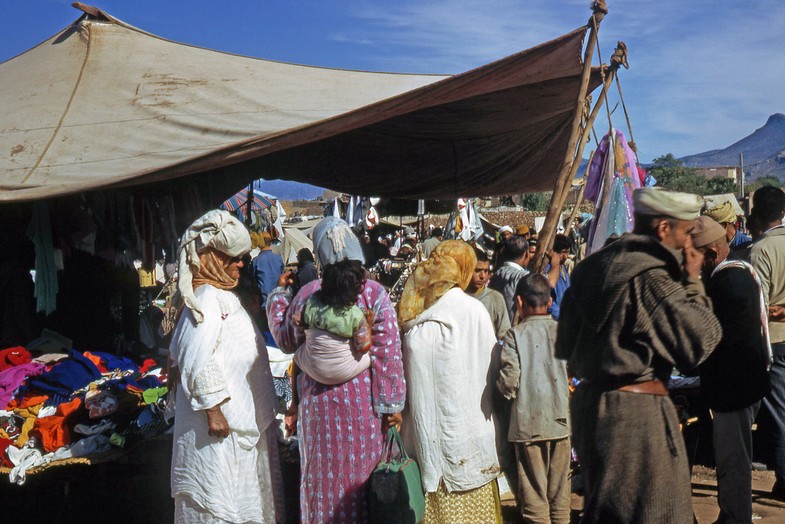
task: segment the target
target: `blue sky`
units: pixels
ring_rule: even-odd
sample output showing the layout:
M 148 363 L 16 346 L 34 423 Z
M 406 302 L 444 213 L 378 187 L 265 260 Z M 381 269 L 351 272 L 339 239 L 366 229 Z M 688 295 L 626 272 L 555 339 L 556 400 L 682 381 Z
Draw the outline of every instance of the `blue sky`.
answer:
M 421 73 L 458 73 L 559 36 L 585 23 L 589 15 L 589 0 L 374 0 L 237 0 L 225 2 L 194 0 L 85 0 L 127 23 L 166 38 L 208 48 L 283 61 L 338 68 Z M 785 111 L 785 0 L 734 1 L 730 0 L 608 0 L 610 11 L 600 29 L 601 56 L 607 61 L 618 39 L 628 44 L 630 69 L 621 71 L 622 85 L 642 163 L 668 152 L 681 156 L 725 147 L 762 126 L 770 114 Z M 5 24 L 0 36 L 0 61 L 5 61 L 48 38 L 76 20 L 80 12 L 70 7 L 71 0 L 3 0 L 0 8 Z M 626 125 L 620 105 L 613 115 L 614 125 L 626 132 Z M 607 119 L 599 118 L 598 134 L 607 130 Z M 611 97 L 612 108 L 618 97 Z

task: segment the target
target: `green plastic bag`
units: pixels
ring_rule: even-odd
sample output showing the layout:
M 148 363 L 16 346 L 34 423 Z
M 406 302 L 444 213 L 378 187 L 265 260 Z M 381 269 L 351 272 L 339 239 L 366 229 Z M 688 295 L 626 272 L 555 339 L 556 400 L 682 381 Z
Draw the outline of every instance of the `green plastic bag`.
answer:
M 416 461 L 408 457 L 403 445 L 400 434 L 396 427 L 391 427 L 388 431 L 387 441 L 382 453 L 382 459 L 370 476 L 370 521 L 375 523 L 388 524 L 417 524 L 423 519 L 425 510 L 425 500 L 422 487 L 420 471 Z M 398 444 L 399 452 L 395 459 L 392 452 L 394 444 Z

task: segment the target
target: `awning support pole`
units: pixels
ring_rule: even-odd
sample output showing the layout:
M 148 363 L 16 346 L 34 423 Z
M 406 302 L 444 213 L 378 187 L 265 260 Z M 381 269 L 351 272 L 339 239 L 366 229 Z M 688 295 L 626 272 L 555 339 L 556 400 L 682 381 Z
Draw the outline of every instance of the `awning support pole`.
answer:
M 568 191 L 574 164 L 579 163 L 585 141 L 586 131 L 591 129 L 590 122 L 586 122 L 582 136 L 580 152 L 576 154 L 581 121 L 584 114 L 584 110 L 591 73 L 593 55 L 597 40 L 597 32 L 601 21 L 608 12 L 605 0 L 596 0 L 592 5 L 593 14 L 587 25 L 589 29 L 589 38 L 585 48 L 581 83 L 576 102 L 572 125 L 572 129 L 561 170 L 554 189 L 542 229 L 538 234 L 538 240 L 534 263 L 534 272 L 542 272 L 546 266 L 545 253 L 550 250 Z
M 578 195 L 577 194 L 575 205 L 573 209 L 569 218 L 568 224 L 566 229 L 572 226 L 581 206 L 583 202 L 586 185 L 587 184 L 583 183 L 580 188 Z
M 572 163 L 568 181 L 573 181 L 581 164 L 583 152 L 588 141 L 600 108 L 606 101 L 608 89 L 613 81 L 617 76 L 619 65 L 617 58 L 620 47 L 618 47 L 611 59 L 611 64 L 605 72 L 606 77 L 599 97 L 590 114 L 586 119 L 579 144 L 577 153 Z M 570 185 L 566 185 L 563 196 L 562 207 L 569 193 Z M 623 42 L 619 42 L 620 46 L 624 46 Z M 626 50 L 624 56 L 626 59 Z

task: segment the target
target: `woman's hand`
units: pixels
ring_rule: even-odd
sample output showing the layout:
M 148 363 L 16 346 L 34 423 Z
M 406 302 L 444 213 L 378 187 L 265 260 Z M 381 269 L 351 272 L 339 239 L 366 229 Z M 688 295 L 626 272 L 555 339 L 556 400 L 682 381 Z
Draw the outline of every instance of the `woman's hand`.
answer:
M 391 426 L 400 429 L 402 421 L 402 417 L 401 413 L 394 413 L 392 414 L 387 414 L 383 415 L 382 420 L 382 429 L 385 434 Z
M 208 435 L 218 438 L 225 438 L 229 435 L 230 429 L 228 423 L 219 406 L 215 406 L 206 410 L 208 422 Z

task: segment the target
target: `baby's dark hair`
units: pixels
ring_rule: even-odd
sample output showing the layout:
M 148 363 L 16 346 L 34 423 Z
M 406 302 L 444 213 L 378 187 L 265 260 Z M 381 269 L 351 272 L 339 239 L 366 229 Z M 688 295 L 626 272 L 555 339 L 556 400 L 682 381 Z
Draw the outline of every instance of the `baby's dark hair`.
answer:
M 535 308 L 547 306 L 551 295 L 551 288 L 548 280 L 544 275 L 533 273 L 523 277 L 516 287 L 516 296 L 520 297 L 524 303 L 530 307 Z
M 350 307 L 356 303 L 358 295 L 362 292 L 366 278 L 364 269 L 359 261 L 349 260 L 344 260 L 339 262 L 325 266 L 322 270 L 322 281 L 321 288 L 316 294 L 321 302 L 332 307 L 340 309 Z

